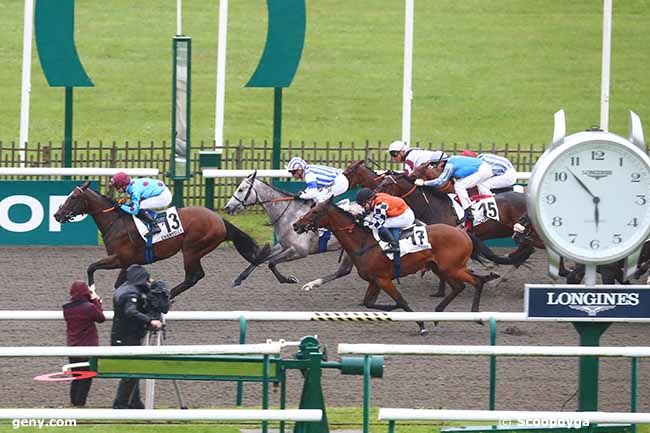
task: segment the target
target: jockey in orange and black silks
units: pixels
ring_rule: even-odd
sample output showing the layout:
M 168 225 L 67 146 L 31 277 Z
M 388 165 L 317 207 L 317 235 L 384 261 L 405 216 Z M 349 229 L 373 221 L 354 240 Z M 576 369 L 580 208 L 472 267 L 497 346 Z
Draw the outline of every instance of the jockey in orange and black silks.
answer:
M 379 237 L 390 245 L 390 252 L 399 252 L 399 246 L 398 242 L 401 229 L 411 226 L 414 222 L 415 218 L 413 212 L 408 205 L 402 198 L 383 193 L 377 193 L 368 188 L 363 188 L 358 191 L 356 198 L 357 203 L 364 207 L 366 214 L 363 221 L 363 225 L 373 229 L 377 229 Z
M 171 204 L 172 198 L 172 194 L 163 181 L 151 178 L 141 178 L 132 180 L 125 172 L 118 172 L 111 180 L 111 184 L 119 191 L 128 193 L 132 202 L 126 204 L 124 200 L 120 199 L 120 209 L 141 219 L 148 227 L 149 231 L 145 236 L 149 236 L 161 232 L 153 217 L 147 210 L 157 211 L 165 209 Z

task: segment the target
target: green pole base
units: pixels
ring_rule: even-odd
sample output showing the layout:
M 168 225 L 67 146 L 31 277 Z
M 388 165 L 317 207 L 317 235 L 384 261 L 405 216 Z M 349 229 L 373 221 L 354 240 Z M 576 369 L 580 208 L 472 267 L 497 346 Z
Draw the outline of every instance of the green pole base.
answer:
M 175 207 L 180 208 L 184 207 L 184 196 L 183 194 L 184 180 L 174 179 L 173 195 L 172 202 Z

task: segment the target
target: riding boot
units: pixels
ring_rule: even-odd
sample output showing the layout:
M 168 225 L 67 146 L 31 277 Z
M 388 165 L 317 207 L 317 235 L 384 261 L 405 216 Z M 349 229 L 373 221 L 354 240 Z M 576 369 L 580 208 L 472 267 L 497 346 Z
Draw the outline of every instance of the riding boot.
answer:
M 464 224 L 465 230 L 469 230 L 468 231 L 473 229 L 473 226 L 474 216 L 472 212 L 471 206 L 470 206 L 464 209 Z
M 389 249 L 386 250 L 387 253 L 392 253 L 399 254 L 400 250 L 398 241 L 393 237 L 393 235 L 389 229 L 385 227 L 381 227 L 378 231 L 378 236 L 379 234 L 380 239 L 389 244 Z
M 138 212 L 137 217 L 147 226 L 149 230 L 145 235 L 145 237 L 149 237 L 161 232 L 161 230 L 157 223 L 150 213 L 143 209 Z

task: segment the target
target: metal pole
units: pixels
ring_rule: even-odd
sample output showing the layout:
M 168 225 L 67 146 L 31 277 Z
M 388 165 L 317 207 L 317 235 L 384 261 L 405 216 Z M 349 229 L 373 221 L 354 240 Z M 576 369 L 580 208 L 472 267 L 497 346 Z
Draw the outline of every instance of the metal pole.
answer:
M 492 355 L 490 358 L 489 385 L 489 410 L 495 410 L 496 392 L 496 363 L 497 361 L 496 356 Z M 490 345 L 495 346 L 496 344 L 496 321 L 492 316 L 489 320 L 490 334 Z
M 365 354 L 364 359 L 364 365 L 363 396 L 363 433 L 370 433 L 369 425 L 370 419 L 370 399 L 371 388 L 370 377 L 370 356 Z
M 596 356 L 581 356 L 579 362 L 579 383 L 578 406 L 578 411 L 597 411 L 598 407 L 599 367 L 599 358 Z M 600 338 L 610 325 L 610 322 L 572 322 L 579 334 L 581 346 L 599 346 Z
M 637 412 L 637 380 L 638 362 L 638 358 L 634 357 L 631 360 L 631 393 L 630 412 L 634 413 Z M 632 433 L 636 433 L 637 429 L 637 425 L 632 423 Z
M 221 154 L 223 147 L 224 111 L 225 91 L 226 63 L 227 33 L 228 11 L 228 0 L 220 0 L 219 7 L 218 41 L 217 54 L 216 92 L 215 123 L 215 134 L 214 138 L 215 144 L 215 151 Z
M 19 153 L 20 167 L 24 169 L 26 160 L 25 151 L 29 137 L 29 124 L 30 104 L 31 82 L 31 67 L 32 45 L 33 26 L 34 16 L 34 0 L 25 0 L 24 13 L 23 53 L 21 93 L 20 128 L 19 143 Z
M 244 316 L 240 316 L 239 321 L 240 325 L 240 329 L 239 344 L 246 344 L 246 319 Z M 239 381 L 237 383 L 236 406 L 242 406 L 243 398 L 243 382 Z
M 280 169 L 281 138 L 282 124 L 282 87 L 274 87 L 274 101 L 273 124 L 273 144 L 272 167 L 274 169 Z
M 264 355 L 263 360 L 263 371 L 262 394 L 263 394 L 262 409 L 268 409 L 269 405 L 269 382 L 270 360 L 269 355 Z M 262 421 L 262 433 L 268 433 L 268 421 Z
M 404 44 L 403 87 L 403 100 L 402 123 L 402 141 L 410 144 L 411 126 L 411 113 L 412 91 L 412 69 L 413 47 L 414 10 L 414 0 L 405 0 L 405 21 Z
M 611 49 L 612 12 L 612 0 L 604 0 L 603 15 L 602 63 L 601 82 L 601 101 L 600 128 L 604 131 L 608 131 L 608 119 L 609 99 L 610 77 Z
M 182 0 L 177 0 L 177 28 L 176 35 L 182 35 Z
M 65 87 L 65 104 L 64 149 L 64 167 L 72 167 L 72 145 L 73 123 L 73 87 Z M 64 179 L 70 179 L 67 175 Z

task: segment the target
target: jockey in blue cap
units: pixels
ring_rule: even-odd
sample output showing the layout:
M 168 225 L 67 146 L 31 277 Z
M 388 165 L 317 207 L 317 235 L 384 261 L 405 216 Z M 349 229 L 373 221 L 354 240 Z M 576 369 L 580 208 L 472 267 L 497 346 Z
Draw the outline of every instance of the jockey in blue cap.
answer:
M 125 199 L 119 199 L 120 209 L 141 219 L 150 230 L 145 236 L 153 236 L 161 231 L 153 217 L 147 210 L 161 210 L 166 208 L 171 204 L 172 198 L 171 192 L 161 180 L 150 178 L 141 178 L 132 180 L 125 172 L 117 172 L 111 179 L 111 184 L 120 192 L 125 192 L 129 194 L 131 202 L 127 204 Z
M 342 170 L 328 166 L 307 164 L 304 160 L 298 157 L 293 157 L 285 167 L 295 179 L 300 180 L 304 179 L 306 183 L 306 189 L 300 193 L 299 198 L 306 200 L 314 200 L 317 202 L 321 202 L 325 201 L 331 197 L 339 195 L 347 191 L 349 184 L 347 177 L 343 174 Z

